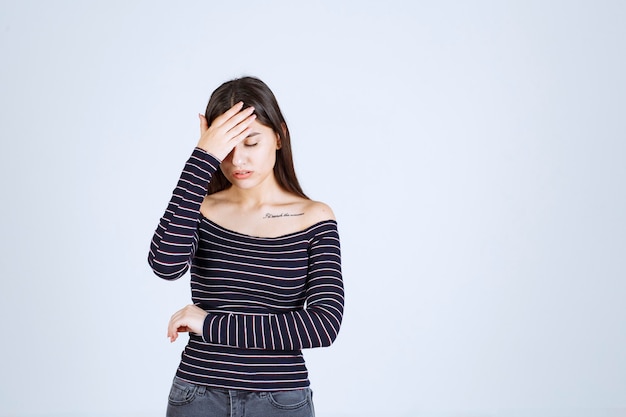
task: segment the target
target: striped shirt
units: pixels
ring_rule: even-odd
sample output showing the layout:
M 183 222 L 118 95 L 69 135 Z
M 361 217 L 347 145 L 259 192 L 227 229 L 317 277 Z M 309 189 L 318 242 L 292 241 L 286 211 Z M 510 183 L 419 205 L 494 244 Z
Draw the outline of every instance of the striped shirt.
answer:
M 340 245 L 336 222 L 332 220 L 321 221 L 300 231 L 277 237 L 255 237 L 227 229 L 200 215 L 200 206 L 207 193 L 208 184 L 219 165 L 219 160 L 197 147 L 187 162 L 164 215 L 161 219 L 152 240 L 148 260 L 155 274 L 162 278 L 171 280 L 179 278 L 190 269 L 192 302 L 208 312 L 201 336 L 191 333 L 176 375 L 189 382 L 215 387 L 259 391 L 271 391 L 303 388 L 309 386 L 308 374 L 301 349 L 328 346 L 337 338 L 343 315 L 343 288 L 340 258 Z

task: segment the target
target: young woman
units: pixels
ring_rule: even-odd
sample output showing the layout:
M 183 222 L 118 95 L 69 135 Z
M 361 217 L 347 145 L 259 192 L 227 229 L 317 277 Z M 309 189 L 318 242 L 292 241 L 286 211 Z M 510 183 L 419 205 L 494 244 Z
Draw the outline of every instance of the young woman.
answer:
M 204 116 L 200 116 L 200 139 L 184 168 L 172 197 L 152 239 L 148 260 L 156 275 L 167 280 L 178 279 L 190 268 L 193 303 L 174 313 L 168 325 L 167 335 L 173 343 L 181 332 L 189 332 L 189 337 L 169 395 L 167 416 L 246 417 L 314 416 L 312 394 L 301 349 L 328 346 L 336 339 L 342 320 L 344 299 L 337 226 L 332 210 L 325 204 L 311 200 L 303 193 L 294 172 L 288 127 L 271 90 L 259 79 L 246 77 L 226 82 L 212 93 Z

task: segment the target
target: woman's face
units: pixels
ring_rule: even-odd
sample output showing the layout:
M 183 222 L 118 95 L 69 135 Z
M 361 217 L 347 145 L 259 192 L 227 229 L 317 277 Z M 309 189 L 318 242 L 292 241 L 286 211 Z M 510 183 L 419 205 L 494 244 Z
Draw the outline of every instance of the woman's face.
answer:
M 238 144 L 222 162 L 221 169 L 227 179 L 235 186 L 246 189 L 252 188 L 260 184 L 269 178 L 273 178 L 273 170 L 276 159 L 276 151 L 279 147 L 279 141 L 278 136 L 273 129 L 262 124 L 255 120 L 251 125 L 251 132 L 248 137 Z

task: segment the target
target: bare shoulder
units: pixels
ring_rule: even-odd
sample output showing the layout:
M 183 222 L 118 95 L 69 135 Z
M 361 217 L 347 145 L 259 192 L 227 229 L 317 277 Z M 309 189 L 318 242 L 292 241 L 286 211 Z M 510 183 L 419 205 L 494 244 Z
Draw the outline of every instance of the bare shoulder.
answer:
M 331 220 L 336 220 L 334 213 L 330 206 L 322 202 L 310 200 L 308 200 L 305 204 L 304 210 L 307 216 L 308 223 L 313 224 L 324 221 Z
M 201 205 L 200 212 L 206 217 L 214 217 L 208 215 L 220 209 L 226 208 L 229 202 L 228 198 L 226 198 L 224 192 L 220 192 L 213 194 L 205 196 Z

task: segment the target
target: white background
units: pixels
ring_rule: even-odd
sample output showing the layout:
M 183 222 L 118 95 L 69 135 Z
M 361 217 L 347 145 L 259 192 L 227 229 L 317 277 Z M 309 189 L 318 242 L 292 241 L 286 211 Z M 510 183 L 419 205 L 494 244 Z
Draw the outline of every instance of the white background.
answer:
M 165 335 L 169 315 L 189 301 L 188 276 L 174 283 L 158 280 L 145 261 L 150 239 L 183 166 L 198 138 L 197 112 L 203 112 L 210 93 L 224 81 L 242 75 L 258 75 L 275 91 L 291 128 L 298 174 L 307 194 L 334 207 L 340 227 L 347 299 L 344 327 L 333 347 L 306 352 L 318 416 L 437 416 L 456 417 L 531 416 L 626 416 L 626 3 L 619 1 L 320 1 L 13 1 L 0 2 L 0 179 L 1 183 L 0 416 L 164 416 L 167 393 L 185 340 L 170 344 Z

